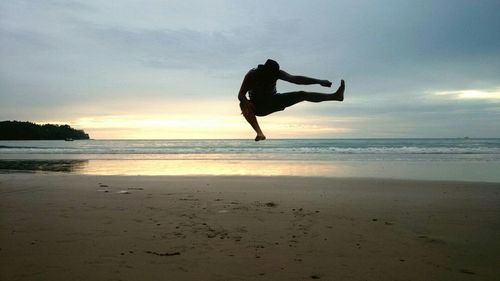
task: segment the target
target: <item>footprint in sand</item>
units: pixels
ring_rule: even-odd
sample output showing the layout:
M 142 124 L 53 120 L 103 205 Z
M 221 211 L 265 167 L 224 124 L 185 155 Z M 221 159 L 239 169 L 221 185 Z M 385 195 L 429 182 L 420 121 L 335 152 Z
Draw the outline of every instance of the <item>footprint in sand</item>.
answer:
M 419 235 L 421 236 L 417 236 L 419 237 L 417 238 L 424 239 L 425 242 L 430 243 L 441 244 L 445 244 L 446 242 L 444 240 L 436 238 L 434 238 L 424 235 Z
M 477 274 L 475 272 L 465 269 L 461 269 L 460 272 L 466 274 L 473 275 Z

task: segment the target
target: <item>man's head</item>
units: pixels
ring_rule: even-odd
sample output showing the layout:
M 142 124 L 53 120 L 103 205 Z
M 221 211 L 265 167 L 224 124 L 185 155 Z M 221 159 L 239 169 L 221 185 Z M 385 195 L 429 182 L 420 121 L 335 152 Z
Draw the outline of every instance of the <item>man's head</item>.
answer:
M 258 68 L 264 76 L 271 78 L 276 79 L 278 76 L 280 68 L 279 64 L 275 61 L 271 59 L 268 59 L 265 63 L 264 65 L 259 65 Z
M 278 73 L 280 68 L 279 64 L 275 61 L 271 59 L 268 59 L 264 65 L 265 69 L 270 73 L 276 74 Z

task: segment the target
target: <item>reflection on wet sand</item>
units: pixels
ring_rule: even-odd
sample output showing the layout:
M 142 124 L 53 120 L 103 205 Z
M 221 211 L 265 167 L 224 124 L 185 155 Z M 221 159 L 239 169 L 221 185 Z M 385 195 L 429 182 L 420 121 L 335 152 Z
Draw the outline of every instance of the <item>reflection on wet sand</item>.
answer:
M 309 162 L 306 164 L 300 162 L 280 161 L 246 161 L 232 160 L 228 161 L 214 160 L 0 160 L 0 173 L 19 172 L 65 172 L 92 175 L 250 175 L 273 176 L 285 175 L 308 176 L 322 176 L 341 173 L 343 169 L 337 168 L 333 163 Z
M 279 161 L 255 161 L 247 160 L 243 161 L 235 160 L 226 161 L 216 160 L 90 160 L 83 170 L 78 172 L 83 174 L 104 175 L 255 175 L 272 176 L 285 175 L 308 176 L 323 176 L 333 174 L 344 174 L 341 168 L 330 162 L 309 162 L 306 164 L 301 162 Z
M 253 175 L 272 176 L 285 175 L 308 176 L 325 176 L 333 173 L 338 174 L 343 171 L 331 163 L 309 162 L 307 164 L 287 161 L 246 161 L 232 160 L 228 161 L 214 160 L 0 160 L 0 173 L 19 172 L 65 172 L 92 175 Z
M 40 171 L 55 172 L 79 172 L 85 169 L 89 161 L 87 160 L 0 160 L 0 172 L 36 172 Z
M 147 175 L 183 176 L 190 175 L 265 176 L 294 176 L 317 177 L 356 177 L 446 180 L 482 181 L 498 182 L 500 179 L 497 172 L 498 167 L 489 163 L 455 162 L 445 162 L 446 165 L 438 165 L 424 161 L 419 162 L 391 161 L 294 161 L 272 160 L 132 160 L 128 159 L 114 160 L 75 160 L 0 160 L 0 173 L 29 172 L 65 172 L 88 175 Z

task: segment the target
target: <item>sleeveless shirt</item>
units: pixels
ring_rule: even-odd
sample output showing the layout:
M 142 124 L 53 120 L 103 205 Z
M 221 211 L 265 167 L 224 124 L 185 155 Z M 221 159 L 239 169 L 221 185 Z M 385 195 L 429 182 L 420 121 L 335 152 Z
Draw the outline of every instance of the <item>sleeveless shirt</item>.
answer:
M 270 77 L 261 71 L 257 68 L 253 68 L 255 69 L 250 70 L 248 74 L 250 79 L 250 85 L 249 94 L 250 100 L 264 100 L 276 94 L 276 86 L 277 78 Z

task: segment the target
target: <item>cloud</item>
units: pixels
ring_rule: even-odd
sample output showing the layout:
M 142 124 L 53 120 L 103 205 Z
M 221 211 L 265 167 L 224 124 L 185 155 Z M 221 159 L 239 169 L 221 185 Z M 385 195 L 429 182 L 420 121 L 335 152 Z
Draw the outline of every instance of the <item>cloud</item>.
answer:
M 436 92 L 435 95 L 440 96 L 450 97 L 456 99 L 466 99 L 464 100 L 470 99 L 489 100 L 496 101 L 500 100 L 500 88 L 496 88 L 498 89 L 486 90 L 475 89 L 463 90 L 441 91 Z

